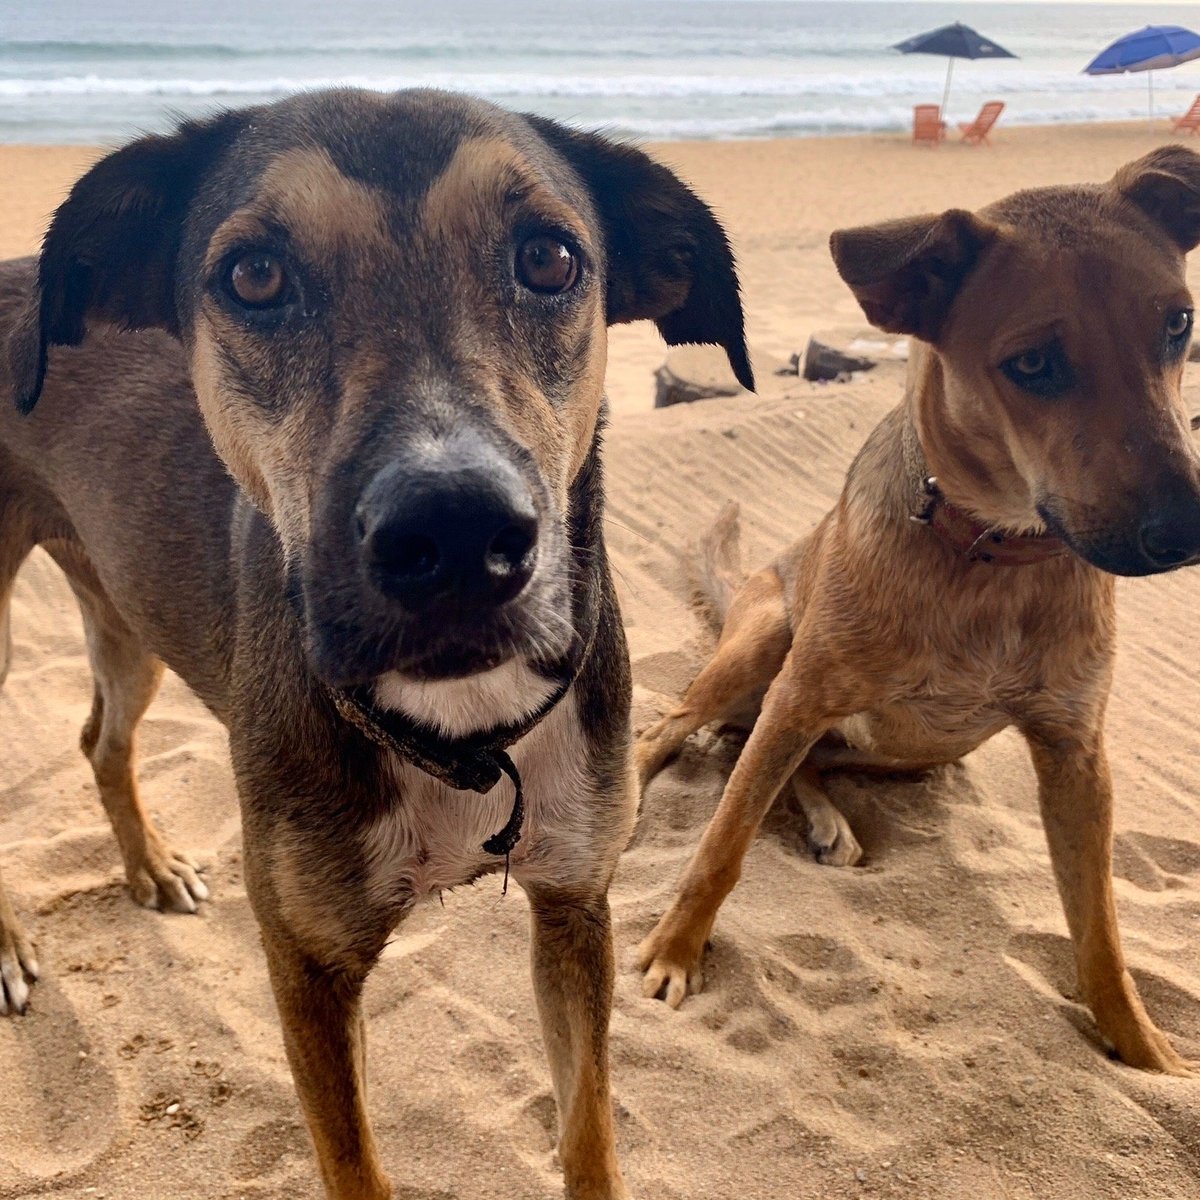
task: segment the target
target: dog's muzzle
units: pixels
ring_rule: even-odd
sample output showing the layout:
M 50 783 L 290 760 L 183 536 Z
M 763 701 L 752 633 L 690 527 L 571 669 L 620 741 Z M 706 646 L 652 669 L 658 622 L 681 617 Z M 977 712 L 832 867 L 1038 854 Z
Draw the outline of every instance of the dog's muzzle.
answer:
M 438 424 L 406 411 L 411 423 L 385 447 L 369 442 L 335 466 L 315 506 L 311 540 L 296 564 L 297 590 L 310 666 L 326 684 L 340 687 L 366 685 L 388 671 L 427 681 L 463 678 L 499 666 L 517 656 L 533 664 L 555 663 L 568 652 L 572 638 L 569 547 L 563 522 L 530 454 L 469 412 Z
M 483 444 L 466 442 L 414 466 L 398 461 L 383 468 L 367 486 L 354 512 L 355 531 L 365 572 L 374 586 L 389 600 L 411 614 L 429 614 L 442 605 L 460 618 L 497 609 L 518 596 L 532 578 L 538 558 L 538 514 L 529 488 L 515 467 Z
M 1181 484 L 1158 496 L 1157 501 L 1144 507 L 1137 521 L 1116 530 L 1104 530 L 1082 538 L 1073 534 L 1067 521 L 1047 506 L 1039 505 L 1039 513 L 1054 533 L 1063 538 L 1081 558 L 1102 570 L 1116 575 L 1141 576 L 1161 573 L 1200 562 L 1200 495 L 1189 486 Z

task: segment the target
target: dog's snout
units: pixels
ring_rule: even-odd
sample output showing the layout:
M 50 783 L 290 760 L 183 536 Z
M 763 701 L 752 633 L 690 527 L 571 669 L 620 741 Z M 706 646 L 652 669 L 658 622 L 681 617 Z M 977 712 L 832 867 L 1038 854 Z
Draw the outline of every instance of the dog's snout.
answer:
M 1165 571 L 1200 560 L 1200 479 L 1191 469 L 1166 476 L 1144 494 L 1146 503 L 1137 532 L 1138 549 L 1153 571 Z
M 371 484 L 355 512 L 355 524 L 365 564 L 374 584 L 390 599 L 411 611 L 421 611 L 442 600 L 461 610 L 496 608 L 517 596 L 531 579 L 536 563 L 538 516 L 528 487 L 513 468 L 501 462 L 465 465 L 445 462 L 411 470 L 397 465 L 385 469 Z

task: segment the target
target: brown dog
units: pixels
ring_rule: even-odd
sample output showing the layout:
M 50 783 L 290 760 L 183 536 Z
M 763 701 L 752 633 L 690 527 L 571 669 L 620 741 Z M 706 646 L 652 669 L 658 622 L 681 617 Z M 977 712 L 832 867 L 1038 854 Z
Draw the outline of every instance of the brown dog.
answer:
M 42 544 L 64 569 L 82 607 L 97 691 L 83 739 L 139 901 L 191 910 L 206 892 L 192 865 L 165 846 L 138 803 L 132 764 L 134 731 L 167 662 L 228 727 L 244 822 L 246 883 L 262 931 L 289 1058 L 329 1196 L 375 1200 L 391 1195 L 365 1115 L 360 989 L 391 931 L 419 899 L 508 867 L 532 903 L 534 981 L 558 1105 L 566 1193 L 577 1200 L 626 1197 L 614 1149 L 606 1049 L 613 967 L 607 888 L 635 817 L 627 653 L 603 548 L 600 456 L 607 324 L 654 318 L 669 342 L 718 342 L 749 385 L 736 276 L 726 239 L 709 210 L 671 173 L 634 149 L 447 93 L 335 91 L 183 124 L 173 136 L 144 138 L 104 159 L 82 178 L 52 221 L 39 262 L 0 267 L 0 321 L 9 344 L 8 403 L 0 414 L 0 602 L 30 549 Z M 6 1008 L 22 1010 L 37 964 L 7 900 L 0 898 L 0 964 Z
M 822 861 L 849 865 L 861 852 L 844 819 L 821 789 L 819 770 L 840 765 L 916 768 L 953 761 L 1012 724 L 1028 739 L 1037 773 L 1044 827 L 1076 954 L 1081 990 L 1104 1035 L 1128 1064 L 1184 1075 L 1187 1066 L 1147 1016 L 1121 955 L 1111 882 L 1112 795 L 1102 736 L 1115 644 L 1113 573 L 1143 576 L 1200 559 L 1200 467 L 1179 392 L 1193 309 L 1184 278 L 1184 253 L 1200 242 L 1200 155 L 1168 147 L 1124 167 L 1108 185 L 1021 192 L 974 215 L 960 210 L 835 233 L 831 243 L 836 265 L 874 325 L 916 337 L 905 402 L 876 428 L 849 472 L 840 501 L 814 532 L 744 583 L 737 564 L 735 513 L 727 511 L 710 539 L 708 561 L 724 624 L 716 654 L 675 709 L 640 738 L 636 758 L 645 784 L 699 727 L 761 703 L 761 712 L 672 906 L 640 948 L 646 993 L 675 1006 L 700 985 L 701 956 L 719 907 L 736 883 L 744 854 L 769 806 L 790 776 L 810 823 L 810 841 Z

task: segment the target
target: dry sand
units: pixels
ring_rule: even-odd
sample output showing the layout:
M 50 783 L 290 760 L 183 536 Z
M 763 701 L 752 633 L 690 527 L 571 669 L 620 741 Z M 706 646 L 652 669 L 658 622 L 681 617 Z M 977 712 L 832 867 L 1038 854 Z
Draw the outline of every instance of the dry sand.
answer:
M 704 734 L 652 786 L 613 892 L 620 963 L 612 1049 L 622 1157 L 635 1196 L 665 1200 L 797 1200 L 887 1196 L 955 1200 L 1193 1200 L 1200 1192 L 1200 1082 L 1150 1077 L 1107 1061 L 1072 993 L 1070 951 L 1041 836 L 1026 751 L 1006 733 L 959 765 L 916 780 L 837 777 L 830 786 L 868 853 L 864 867 L 841 871 L 816 866 L 804 851 L 802 822 L 781 806 L 750 853 L 743 881 L 718 918 L 705 992 L 676 1013 L 642 998 L 631 952 L 663 908 L 738 752 L 735 739 Z M 36 556 L 21 574 L 14 605 L 15 663 L 0 700 L 0 866 L 40 951 L 45 973 L 28 1016 L 0 1024 L 0 1198 L 298 1197 L 317 1191 L 240 873 L 240 833 L 223 732 L 173 677 L 143 724 L 142 775 L 147 802 L 171 837 L 203 858 L 214 898 L 198 919 L 139 911 L 123 892 L 118 857 L 76 743 L 91 686 L 71 594 L 46 558 Z M 650 329 L 616 330 L 609 379 L 616 413 L 609 438 L 610 538 L 636 667 L 635 719 L 643 725 L 684 688 L 711 643 L 678 551 L 728 495 L 741 497 L 752 558 L 757 562 L 809 526 L 833 498 L 854 449 L 900 393 L 896 367 L 839 387 L 765 378 L 762 396 L 649 412 L 661 346 Z M 371 1110 L 402 1200 L 539 1200 L 560 1194 L 552 1153 L 553 1109 L 526 967 L 526 906 L 491 880 L 422 909 L 400 932 L 368 986 Z M 824 249 L 833 226 L 951 205 L 978 205 L 1019 186 L 1100 178 L 1163 139 L 1134 126 L 1002 131 L 994 149 L 914 150 L 899 138 L 675 145 L 657 148 L 715 204 L 733 233 L 742 262 L 753 344 L 786 357 L 811 329 L 856 319 Z M 1108 734 L 1118 796 L 1117 891 L 1128 956 L 1151 1012 L 1187 1055 L 1200 1059 L 1200 798 L 1200 727 L 1196 670 L 1200 572 L 1120 585 L 1122 643 Z M 0 255 L 31 252 L 44 220 L 91 152 L 0 148 Z

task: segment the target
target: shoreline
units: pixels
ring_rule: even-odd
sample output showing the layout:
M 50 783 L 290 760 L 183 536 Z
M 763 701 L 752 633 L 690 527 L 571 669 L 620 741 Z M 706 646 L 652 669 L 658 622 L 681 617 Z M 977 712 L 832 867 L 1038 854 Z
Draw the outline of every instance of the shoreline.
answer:
M 661 144 L 707 144 L 728 142 L 819 141 L 838 139 L 905 137 L 910 129 L 911 107 L 905 107 L 903 122 L 883 125 L 822 127 L 799 125 L 740 132 L 654 133 L 601 118 L 588 120 L 566 117 L 566 124 L 583 131 L 601 133 L 620 141 Z M 1092 129 L 1108 127 L 1127 128 L 1150 123 L 1167 128 L 1170 122 L 1186 112 L 1194 96 L 1200 94 L 1200 78 L 1196 78 L 1195 89 L 1181 88 L 1180 98 L 1156 97 L 1153 119 L 1144 111 L 1123 116 L 1070 114 L 1049 116 L 1042 114 L 1014 114 L 1003 90 L 954 95 L 947 120 L 952 123 L 973 117 L 986 101 L 1001 100 L 1007 105 L 1000 126 L 1012 130 L 1057 128 Z M 121 145 L 140 135 L 166 132 L 173 126 L 172 109 L 164 108 L 123 132 L 114 132 L 104 137 L 67 137 L 58 141 L 50 139 L 28 140 L 19 134 L 19 125 L 10 131 L 18 135 L 9 139 L 0 133 L 0 147 L 23 147 L 33 149 L 83 149 Z M 227 109 L 241 106 L 237 103 L 220 104 L 215 96 L 210 106 L 178 115 L 201 120 Z M 529 111 L 531 106 L 509 103 L 502 98 L 491 101 L 510 111 Z M 473 92 L 469 87 L 446 87 L 448 91 L 488 98 L 484 92 Z M 940 94 L 929 93 L 928 103 L 940 102 Z
M 599 133 L 617 140 L 656 146 L 742 144 L 879 140 L 908 140 L 910 127 L 889 126 L 877 128 L 816 130 L 781 133 L 662 137 L 633 133 L 622 133 L 601 121 L 570 126 L 585 132 Z M 1009 120 L 1002 116 L 996 132 L 1042 131 L 1050 129 L 1088 131 L 1127 131 L 1152 124 L 1148 117 L 1081 121 L 1052 119 L 1040 121 Z M 0 154 L 13 150 L 36 152 L 61 151 L 100 153 L 123 145 L 142 134 L 131 133 L 127 136 L 114 135 L 111 140 L 80 140 L 46 141 L 0 140 Z M 1155 112 L 1153 119 L 1154 131 L 1170 135 L 1167 123 L 1177 118 L 1175 113 Z M 978 110 L 979 105 L 956 105 L 952 106 L 959 111 L 954 119 L 963 118 Z M 220 113 L 222 106 L 216 106 L 209 114 L 201 113 L 199 119 Z M 150 134 L 163 132 L 156 128 L 147 128 L 144 132 Z M 1200 94 L 1200 78 L 1196 86 Z

